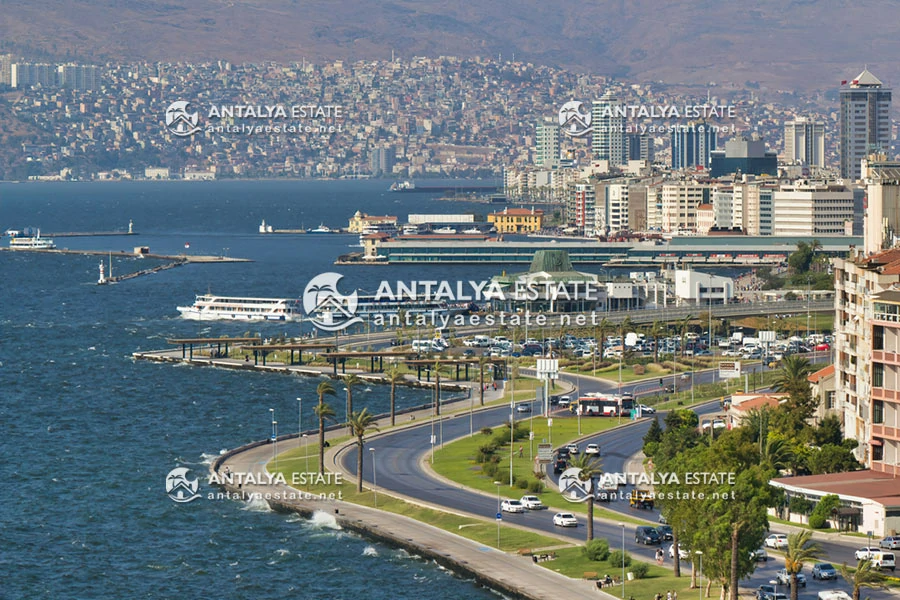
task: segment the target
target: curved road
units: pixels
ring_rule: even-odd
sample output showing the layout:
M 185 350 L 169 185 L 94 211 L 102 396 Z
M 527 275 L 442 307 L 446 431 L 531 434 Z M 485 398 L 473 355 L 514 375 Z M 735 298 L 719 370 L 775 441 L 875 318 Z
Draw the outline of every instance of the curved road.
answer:
M 446 483 L 431 476 L 421 467 L 420 462 L 426 459 L 431 449 L 432 421 L 416 426 L 382 434 L 370 440 L 369 448 L 375 448 L 378 487 L 427 503 L 492 519 L 498 511 L 497 497 Z M 649 418 L 587 438 L 583 441 L 598 443 L 603 450 L 604 469 L 611 472 L 624 472 L 626 461 L 641 450 L 643 436 L 650 424 Z M 578 528 L 564 529 L 553 526 L 551 517 L 546 510 L 521 514 L 502 513 L 504 520 L 578 542 L 584 539 L 584 517 L 580 516 Z M 826 554 L 836 565 L 844 562 L 853 563 L 853 550 L 865 543 L 842 539 L 821 542 Z M 508 420 L 510 412 L 509 405 L 473 413 L 474 430 L 495 426 Z M 756 572 L 741 585 L 752 589 L 772 579 L 776 570 L 781 567 L 782 559 L 770 551 L 770 560 L 757 568 Z M 469 414 L 462 413 L 457 416 L 445 418 L 443 424 L 443 438 L 446 443 L 469 434 Z M 619 386 L 588 377 L 562 375 L 582 392 L 614 392 Z M 620 547 L 623 536 L 623 526 L 606 521 L 594 520 L 595 536 L 608 538 L 613 548 Z M 634 541 L 634 525 L 624 524 L 626 550 L 652 563 L 655 546 L 638 546 Z M 602 507 L 656 523 L 658 512 L 632 509 L 620 499 Z M 801 589 L 801 597 L 815 597 L 815 592 L 828 589 L 849 589 L 843 582 L 816 582 L 810 578 L 807 590 Z M 355 470 L 356 450 L 353 445 L 337 457 L 344 469 L 352 474 Z M 867 594 L 874 600 L 885 600 L 899 596 L 888 592 L 873 591 Z M 708 403 L 696 409 L 699 414 L 718 412 L 717 403 Z M 372 485 L 373 460 L 366 461 L 364 480 Z M 713 373 L 709 371 L 696 374 L 696 382 L 713 379 Z M 622 386 L 622 391 L 631 391 L 642 386 L 630 384 Z M 440 444 L 440 426 L 434 424 L 436 443 Z M 771 531 L 780 531 L 776 525 Z

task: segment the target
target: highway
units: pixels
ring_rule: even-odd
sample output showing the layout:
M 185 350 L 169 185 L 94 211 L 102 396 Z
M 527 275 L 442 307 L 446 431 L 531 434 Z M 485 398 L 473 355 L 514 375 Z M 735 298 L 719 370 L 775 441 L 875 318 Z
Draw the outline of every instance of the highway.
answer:
M 431 450 L 432 423 L 428 421 L 418 426 L 385 433 L 370 440 L 368 447 L 376 450 L 378 488 L 404 495 L 423 502 L 492 519 L 498 511 L 497 497 L 446 483 L 428 475 L 419 462 L 426 460 Z M 624 471 L 626 461 L 641 449 L 643 436 L 650 424 L 650 419 L 643 420 L 584 439 L 582 443 L 597 443 L 601 446 L 604 470 L 610 472 Z M 584 517 L 578 515 L 579 525 L 575 528 L 557 528 L 552 523 L 552 511 L 538 511 L 521 514 L 503 514 L 503 521 L 522 525 L 583 544 L 585 534 Z M 653 562 L 656 546 L 639 546 L 634 541 L 635 525 L 595 520 L 595 536 L 608 539 L 612 549 L 622 547 L 623 533 L 626 550 L 645 561 Z M 853 550 L 866 544 L 864 539 L 857 542 L 841 539 L 821 543 L 828 558 L 836 565 L 842 562 L 854 563 Z M 754 588 L 770 581 L 784 561 L 771 549 L 769 562 L 760 564 L 755 573 L 742 583 L 742 587 Z M 476 412 L 473 417 L 474 431 L 503 423 L 509 418 L 510 407 L 504 406 Z M 442 429 L 445 443 L 469 435 L 469 414 L 463 412 L 458 416 L 445 418 Z M 580 388 L 581 393 L 596 391 L 615 391 L 619 386 L 591 378 L 562 375 Z M 809 580 L 808 588 L 800 590 L 800 598 L 815 598 L 818 591 L 833 589 L 850 590 L 844 582 L 817 582 L 808 575 L 811 565 L 805 569 Z M 597 503 L 602 507 L 657 523 L 658 512 L 630 508 L 622 500 L 608 504 Z M 355 472 L 356 454 L 355 445 L 342 452 L 337 459 L 348 472 Z M 866 594 L 874 600 L 900 597 L 897 593 L 867 590 Z M 697 409 L 698 413 L 704 414 L 719 411 L 717 403 L 708 403 Z M 372 468 L 369 460 L 363 478 L 371 485 Z M 696 376 L 697 383 L 714 376 L 711 371 Z M 622 391 L 630 391 L 641 384 L 623 386 Z M 434 425 L 435 436 L 439 436 L 440 428 Z M 779 532 L 779 528 L 773 525 L 772 532 Z M 561 499 L 555 505 L 564 506 Z M 667 555 L 666 564 L 672 566 Z M 670 543 L 664 543 L 667 552 Z M 689 573 L 689 564 L 684 572 Z

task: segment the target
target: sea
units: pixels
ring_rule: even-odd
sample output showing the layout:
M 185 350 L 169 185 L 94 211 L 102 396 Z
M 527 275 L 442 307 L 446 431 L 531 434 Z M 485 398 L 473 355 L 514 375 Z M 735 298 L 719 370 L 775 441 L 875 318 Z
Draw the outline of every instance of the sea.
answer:
M 310 598 L 477 599 L 497 596 L 429 561 L 342 530 L 324 512 L 309 519 L 271 512 L 265 504 L 203 498 L 178 504 L 166 496 L 165 477 L 172 468 L 185 467 L 202 480 L 210 461 L 224 451 L 270 435 L 272 408 L 281 434 L 313 427 L 316 378 L 135 361 L 132 352 L 165 348 L 169 338 L 259 335 L 264 338 L 303 333 L 296 324 L 242 324 L 184 321 L 175 309 L 205 292 L 238 296 L 300 297 L 308 280 L 320 272 L 339 271 L 348 287 L 373 291 L 381 279 L 482 278 L 498 274 L 503 266 L 334 267 L 335 257 L 357 249 L 357 235 L 259 235 L 261 220 L 281 229 L 344 227 L 353 213 L 392 214 L 487 211 L 490 206 L 441 200 L 426 195 L 389 193 L 387 181 L 259 181 L 48 183 L 0 184 L 0 230 L 34 228 L 46 233 L 124 231 L 132 221 L 136 236 L 56 237 L 57 247 L 108 252 L 148 246 L 152 253 L 218 255 L 251 259 L 245 263 L 188 265 L 105 286 L 96 286 L 100 261 L 111 262 L 114 276 L 146 268 L 153 260 L 73 254 L 0 252 L 0 472 L 5 496 L 0 506 L 0 598 Z M 388 389 L 375 384 L 354 399 L 379 414 L 387 410 Z M 400 407 L 427 403 L 426 390 L 402 389 L 397 396 Z M 333 405 L 341 417 L 344 402 L 337 398 Z M 216 491 L 201 482 L 201 493 Z

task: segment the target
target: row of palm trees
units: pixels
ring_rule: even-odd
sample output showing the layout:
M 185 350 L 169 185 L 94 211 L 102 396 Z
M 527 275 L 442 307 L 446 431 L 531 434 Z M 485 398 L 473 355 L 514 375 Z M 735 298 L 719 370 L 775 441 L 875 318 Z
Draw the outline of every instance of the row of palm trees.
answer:
M 797 576 L 807 562 L 816 562 L 821 558 L 823 550 L 817 542 L 812 541 L 812 530 L 803 530 L 799 532 L 788 535 L 788 545 L 785 551 L 785 568 L 790 577 L 790 600 L 798 600 L 798 587 Z M 882 589 L 886 587 L 886 579 L 884 575 L 869 559 L 859 560 L 855 569 L 849 568 L 846 563 L 840 566 L 840 573 L 852 588 L 852 600 L 860 600 L 860 593 L 863 588 Z

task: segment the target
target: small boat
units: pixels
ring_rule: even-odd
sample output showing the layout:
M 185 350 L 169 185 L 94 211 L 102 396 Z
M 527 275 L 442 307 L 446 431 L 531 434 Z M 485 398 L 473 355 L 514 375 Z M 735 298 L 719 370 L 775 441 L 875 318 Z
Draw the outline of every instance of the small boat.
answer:
M 471 234 L 475 235 L 482 234 L 481 230 L 477 228 L 470 228 L 463 231 L 464 234 Z
M 309 233 L 335 233 L 336 231 L 322 224 L 318 228 L 306 230 Z
M 457 233 L 457 229 L 450 227 L 442 227 L 433 231 L 434 234 L 445 235 L 452 235 Z

